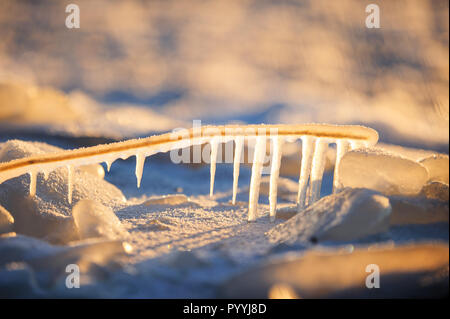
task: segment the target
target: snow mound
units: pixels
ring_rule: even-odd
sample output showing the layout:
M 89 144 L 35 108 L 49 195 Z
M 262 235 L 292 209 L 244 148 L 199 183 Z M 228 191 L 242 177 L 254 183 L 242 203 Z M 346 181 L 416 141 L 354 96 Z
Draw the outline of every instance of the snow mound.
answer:
M 417 195 L 428 180 L 428 173 L 426 168 L 421 164 L 409 159 L 401 157 L 392 153 L 385 152 L 378 150 L 366 150 L 357 150 L 349 152 L 342 158 L 339 169 L 340 173 L 340 181 L 344 187 L 373 189 L 387 195 Z
M 126 236 L 127 232 L 118 218 L 110 208 L 106 207 L 101 204 L 91 200 L 81 200 L 73 207 L 72 214 L 81 239 L 100 237 L 106 237 L 104 238 L 114 239 Z
M 29 196 L 29 176 L 25 175 L 6 181 L 0 185 L 0 204 L 11 213 L 15 220 L 14 228 L 15 232 L 35 237 L 42 238 L 54 243 L 65 243 L 79 238 L 71 214 L 73 205 L 67 199 L 68 172 L 66 168 L 59 168 L 48 174 L 47 178 L 42 174 L 37 175 L 36 190 L 36 196 Z M 105 205 L 114 207 L 123 205 L 125 198 L 121 191 L 113 185 L 103 180 L 99 174 L 98 165 L 86 167 L 81 167 L 74 170 L 73 179 L 73 204 L 83 199 L 90 199 Z M 59 151 L 59 148 L 42 143 L 11 140 L 0 145 L 0 162 L 2 162 L 33 155 Z
M 129 245 L 120 241 L 112 240 L 90 240 L 63 247 L 51 245 L 43 241 L 25 236 L 18 235 L 0 239 L 0 296 L 15 297 L 48 297 L 54 294 L 60 296 L 76 296 L 79 289 L 67 289 L 65 282 L 68 274 L 67 265 L 74 264 L 79 267 L 80 275 L 80 287 L 87 286 L 94 281 L 104 280 L 105 274 L 109 269 L 117 269 L 117 260 L 125 256 L 129 251 Z
M 280 225 L 277 226 L 268 232 L 269 240 L 273 243 L 280 243 L 309 242 L 328 241 L 351 240 L 386 231 L 389 225 L 389 218 L 391 211 L 391 207 L 388 198 L 380 195 L 373 191 L 364 189 L 344 189 L 342 192 L 325 197 Z

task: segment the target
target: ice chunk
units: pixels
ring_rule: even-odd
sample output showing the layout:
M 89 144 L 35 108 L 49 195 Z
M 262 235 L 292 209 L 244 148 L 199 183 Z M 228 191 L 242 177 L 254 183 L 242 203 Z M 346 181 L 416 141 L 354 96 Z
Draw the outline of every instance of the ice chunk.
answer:
M 242 137 L 237 137 L 235 140 L 235 151 L 234 155 L 233 174 L 233 187 L 232 204 L 235 205 L 236 203 L 236 198 L 238 186 L 239 173 L 241 156 L 243 148 L 244 142 L 244 138 Z
M 248 214 L 248 221 L 255 221 L 256 217 L 259 195 L 260 181 L 262 172 L 262 168 L 265 155 L 266 151 L 266 137 L 257 137 L 255 146 L 253 163 L 252 167 L 252 171 L 250 184 Z
M 268 234 L 270 241 L 274 243 L 290 242 L 300 242 L 334 240 L 352 240 L 364 237 L 381 232 L 386 231 L 389 224 L 389 217 L 391 210 L 389 199 L 376 193 L 376 192 L 364 189 L 344 189 L 342 192 L 324 197 L 321 200 L 310 206 L 285 222 L 272 229 Z
M 118 218 L 111 209 L 101 204 L 91 200 L 80 200 L 74 207 L 72 212 L 75 224 L 77 227 L 81 239 L 87 238 L 104 237 L 111 239 L 114 239 L 126 236 L 127 232 Z
M 272 139 L 273 143 L 273 151 L 271 167 L 270 178 L 269 203 L 270 201 L 270 213 L 269 211 L 270 219 L 274 222 L 276 214 L 277 198 L 277 191 L 278 183 L 280 168 L 282 152 L 282 147 L 284 143 L 283 138 L 277 137 Z
M 359 150 L 349 152 L 343 157 L 339 168 L 340 172 L 340 181 L 344 187 L 361 188 L 366 188 L 376 190 L 387 195 L 415 195 L 419 193 L 428 179 L 428 173 L 424 166 L 414 161 L 391 154 L 379 151 L 371 150 Z
M 14 225 L 14 219 L 11 215 L 4 207 L 0 205 L 0 234 L 8 233 L 13 231 Z
M 429 157 L 423 159 L 419 162 L 424 166 L 425 166 L 428 172 L 428 182 L 434 181 L 449 184 L 449 156 L 440 154 L 438 155 L 433 155 Z
M 186 195 L 182 194 L 177 194 L 173 195 L 167 195 L 154 198 L 152 198 L 144 202 L 144 205 L 148 206 L 155 205 L 178 205 L 183 204 L 189 201 L 188 197 Z
M 315 142 L 316 138 L 306 136 L 302 138 L 302 155 L 300 176 L 299 179 L 297 203 L 298 203 L 300 209 L 304 207 L 306 203 L 306 199 L 308 182 L 311 171 L 311 168 L 313 159 Z

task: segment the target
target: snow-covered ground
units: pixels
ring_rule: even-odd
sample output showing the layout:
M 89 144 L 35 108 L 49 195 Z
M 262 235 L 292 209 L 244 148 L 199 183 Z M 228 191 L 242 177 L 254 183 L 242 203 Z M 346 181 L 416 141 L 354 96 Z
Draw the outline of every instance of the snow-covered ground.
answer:
M 375 147 L 347 153 L 341 160 L 340 193 L 332 194 L 336 148 L 326 150 L 320 200 L 298 213 L 296 208 L 302 144 L 284 143 L 278 185 L 278 209 L 276 221 L 270 222 L 270 176 L 262 176 L 256 220 L 247 222 L 251 165 L 241 164 L 236 205 L 231 204 L 233 193 L 233 164 L 216 164 L 214 195 L 210 197 L 210 166 L 206 164 L 174 164 L 167 153 L 146 157 L 140 188 L 136 188 L 135 157 L 113 162 L 108 173 L 105 164 L 76 167 L 72 175 L 72 203 L 68 203 L 68 173 L 65 166 L 36 179 L 36 195 L 31 197 L 28 174 L 0 183 L 0 297 L 109 297 L 132 298 L 242 297 L 284 298 L 313 297 L 432 297 L 448 295 L 449 192 L 448 167 L 448 2 L 381 1 L 382 29 L 366 30 L 364 4 L 358 1 L 239 2 L 211 1 L 193 6 L 181 1 L 107 3 L 82 1 L 82 27 L 79 31 L 56 27 L 64 8 L 56 2 L 42 1 L 36 6 L 5 0 L 0 5 L 0 34 L 4 40 L 0 50 L 0 162 L 45 153 L 166 132 L 176 128 L 191 128 L 193 118 L 206 124 L 253 123 L 296 124 L 306 123 L 363 124 L 378 130 L 380 141 Z M 366 266 L 373 264 L 380 266 L 381 289 L 366 289 Z M 80 289 L 68 289 L 66 283 L 68 264 L 79 265 L 81 276 Z

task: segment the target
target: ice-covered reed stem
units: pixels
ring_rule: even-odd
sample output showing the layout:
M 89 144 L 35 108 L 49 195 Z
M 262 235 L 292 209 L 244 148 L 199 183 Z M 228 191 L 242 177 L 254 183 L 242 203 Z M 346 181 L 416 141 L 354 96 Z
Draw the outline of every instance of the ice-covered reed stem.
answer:
M 67 197 L 70 204 L 72 200 L 74 171 L 77 166 L 106 162 L 108 172 L 114 160 L 119 158 L 126 159 L 131 156 L 136 156 L 136 168 L 135 172 L 138 188 L 141 183 L 145 158 L 156 153 L 182 149 L 188 147 L 198 147 L 206 142 L 211 144 L 210 195 L 213 195 L 218 148 L 220 143 L 235 142 L 235 149 L 233 171 L 233 188 L 232 203 L 235 204 L 238 185 L 240 162 L 245 139 L 256 139 L 255 152 L 253 162 L 249 196 L 248 221 L 256 220 L 260 183 L 267 140 L 272 139 L 273 148 L 269 195 L 270 209 L 269 215 L 272 220 L 276 217 L 277 189 L 282 153 L 282 146 L 285 140 L 293 141 L 302 138 L 302 155 L 297 202 L 299 210 L 316 201 L 319 197 L 326 157 L 326 151 L 329 143 L 337 143 L 337 150 L 333 186 L 333 192 L 339 191 L 339 164 L 345 153 L 356 148 L 373 146 L 378 140 L 378 133 L 372 129 L 360 126 L 319 124 L 285 125 L 233 125 L 197 127 L 190 130 L 184 130 L 182 135 L 174 132 L 138 139 L 72 150 L 68 150 L 55 153 L 32 156 L 0 164 L 0 184 L 12 178 L 26 174 L 30 177 L 29 191 L 31 196 L 36 195 L 36 181 L 38 173 L 42 173 L 46 176 L 55 169 L 66 166 L 68 170 L 68 186 Z

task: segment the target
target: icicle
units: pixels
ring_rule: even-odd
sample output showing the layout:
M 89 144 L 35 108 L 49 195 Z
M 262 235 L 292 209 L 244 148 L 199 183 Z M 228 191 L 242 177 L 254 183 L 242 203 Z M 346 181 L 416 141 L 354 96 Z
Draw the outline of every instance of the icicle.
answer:
M 334 171 L 333 182 L 333 193 L 334 193 L 338 192 L 340 185 L 339 178 L 340 180 L 339 171 L 339 167 L 342 157 L 349 151 L 350 145 L 348 141 L 346 140 L 338 140 L 336 144 L 336 158 Z
M 137 180 L 137 187 L 140 188 L 141 181 L 142 177 L 145 159 L 145 156 L 141 153 L 136 153 L 136 162 L 135 173 Z
M 29 172 L 30 181 L 29 188 L 29 195 L 31 196 L 35 196 L 36 192 L 37 173 L 37 172 L 32 170 L 32 171 Z
M 108 160 L 105 161 L 105 162 L 107 170 L 107 172 L 109 172 L 112 164 L 112 161 Z
M 73 184 L 73 173 L 74 169 L 73 166 L 69 165 L 67 166 L 68 172 L 68 203 L 71 204 L 72 202 Z
M 49 171 L 48 170 L 44 170 L 42 171 L 44 180 L 47 181 L 49 176 Z
M 249 204 L 248 221 L 255 221 L 256 217 L 259 194 L 260 182 L 263 164 L 264 159 L 266 150 L 266 137 L 260 137 L 260 136 L 256 138 L 256 143 L 254 153 L 254 158 L 252 168 L 252 172 L 250 185 L 249 198 Z
M 328 142 L 322 141 L 321 139 L 317 139 L 314 154 L 311 172 L 311 177 L 310 186 L 311 188 L 310 199 L 308 202 L 308 206 L 315 202 L 320 198 L 320 193 L 322 181 L 326 158 L 326 151 L 328 146 Z
M 210 158 L 210 197 L 214 196 L 213 195 L 214 185 L 216 166 L 217 156 L 218 150 L 218 146 L 219 144 L 217 139 L 213 138 L 210 142 L 211 149 Z
M 271 167 L 269 198 L 270 208 L 270 213 L 269 213 L 271 221 L 274 221 L 276 216 L 277 196 L 277 187 L 280 169 L 281 160 L 282 154 L 282 148 L 284 141 L 281 137 L 276 137 L 272 139 L 273 143 L 273 151 Z
M 307 136 L 302 137 L 302 154 L 301 167 L 299 181 L 299 187 L 298 191 L 297 202 L 299 209 L 304 208 L 306 203 L 307 193 L 308 180 L 310 176 L 315 143 L 316 138 Z
M 240 166 L 240 162 L 243 146 L 244 138 L 242 137 L 237 137 L 235 141 L 235 152 L 234 156 L 233 177 L 233 187 L 232 204 L 235 205 L 238 185 L 239 172 Z

